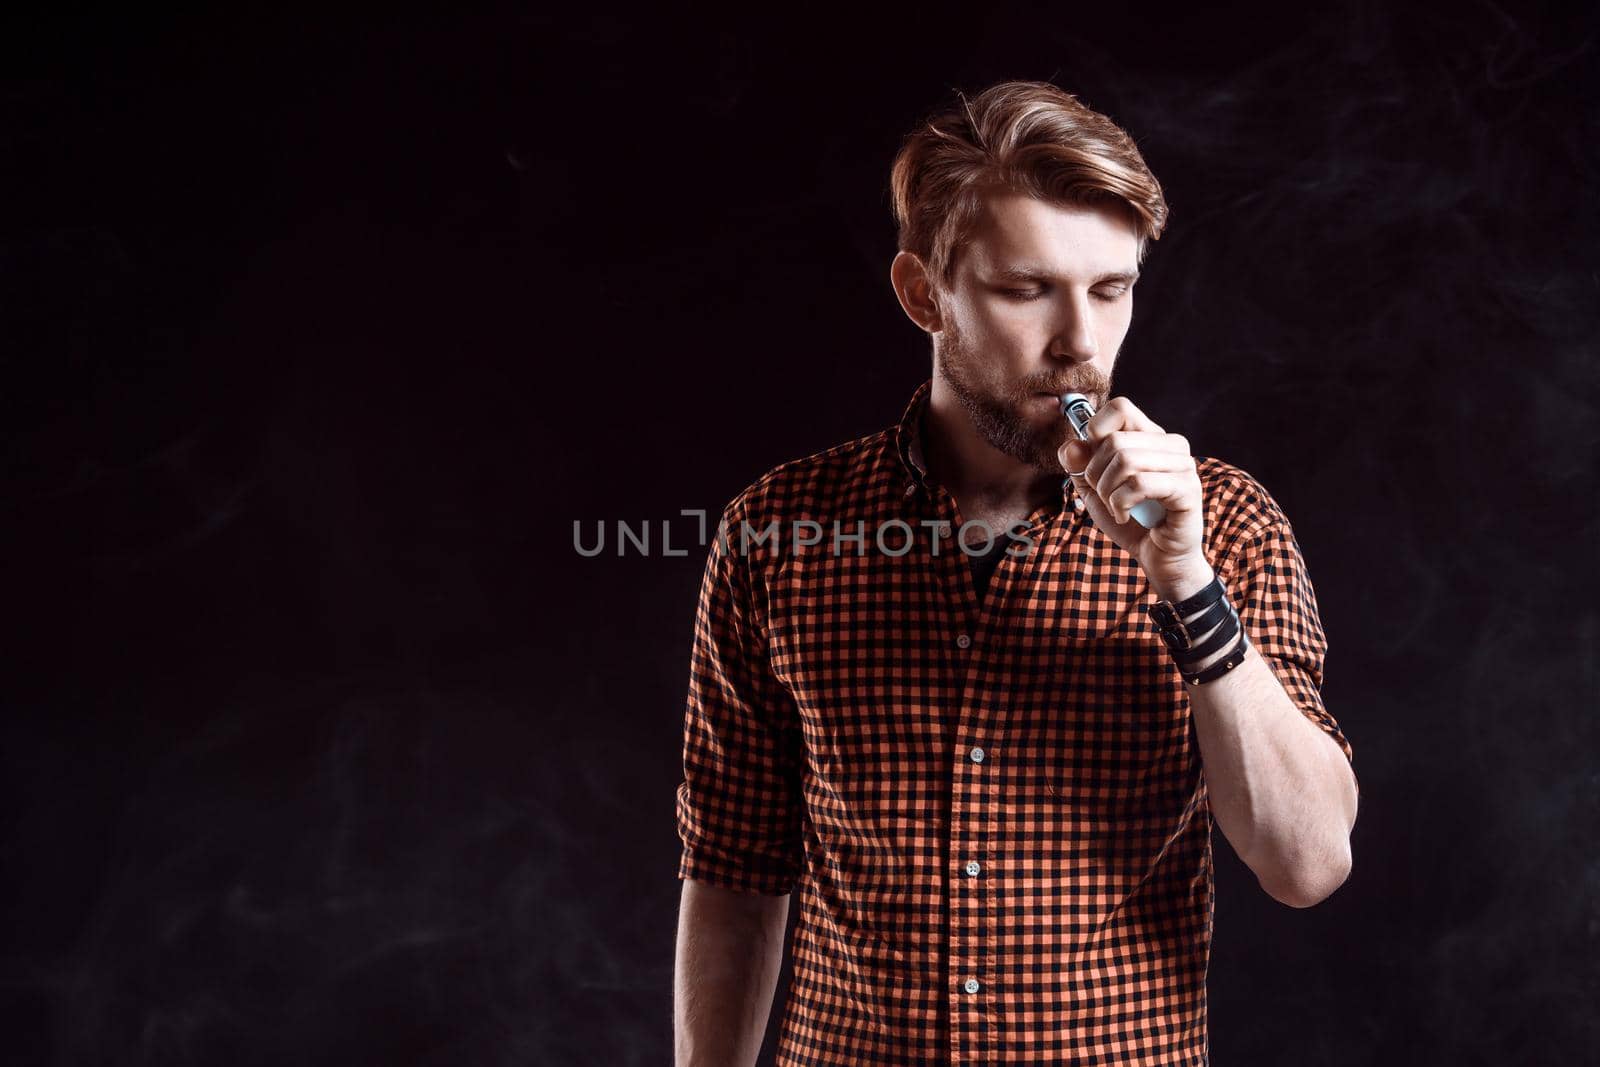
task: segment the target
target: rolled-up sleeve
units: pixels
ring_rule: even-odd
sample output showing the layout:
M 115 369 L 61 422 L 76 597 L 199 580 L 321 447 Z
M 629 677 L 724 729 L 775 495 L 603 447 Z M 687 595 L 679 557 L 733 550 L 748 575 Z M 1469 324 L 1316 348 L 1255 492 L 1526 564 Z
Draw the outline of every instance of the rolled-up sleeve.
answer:
M 677 877 L 746 892 L 781 895 L 792 892 L 802 864 L 800 772 L 804 759 L 798 713 L 791 694 L 772 674 L 766 636 L 754 604 L 748 558 L 741 552 L 738 520 L 726 509 L 723 517 L 731 534 L 726 543 L 714 537 L 704 569 L 695 620 L 684 728 L 683 779 L 677 790 L 676 821 L 682 846 Z
M 1353 767 L 1353 748 L 1326 707 L 1321 694 L 1327 643 L 1320 619 L 1315 593 L 1300 549 L 1287 518 L 1275 508 L 1259 526 L 1241 537 L 1222 577 L 1252 645 L 1272 668 L 1289 697 L 1306 717 L 1335 740 Z

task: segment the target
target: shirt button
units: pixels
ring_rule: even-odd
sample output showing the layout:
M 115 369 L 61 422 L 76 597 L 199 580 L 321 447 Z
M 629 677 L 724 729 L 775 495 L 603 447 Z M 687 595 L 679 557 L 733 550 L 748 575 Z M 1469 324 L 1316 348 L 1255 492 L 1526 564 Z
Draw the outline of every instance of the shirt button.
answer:
M 967 875 L 974 876 L 980 873 L 981 868 L 978 861 L 973 860 L 967 862 L 965 870 Z
M 980 988 L 980 983 L 975 978 L 970 978 L 965 981 L 964 986 L 965 991 L 970 994 L 978 992 Z
M 970 753 L 971 760 L 976 763 L 981 763 L 985 756 L 984 748 L 978 747 L 974 747 Z
M 1085 507 L 1084 501 L 1080 498 L 1075 497 L 1073 500 L 1073 508 L 1079 511 L 1083 510 Z
M 963 633 L 957 636 L 956 641 L 957 646 L 962 649 L 966 649 L 970 647 L 971 643 L 971 639 L 969 635 Z
M 908 483 L 903 494 L 908 498 L 914 495 L 916 491 L 916 487 L 914 483 Z

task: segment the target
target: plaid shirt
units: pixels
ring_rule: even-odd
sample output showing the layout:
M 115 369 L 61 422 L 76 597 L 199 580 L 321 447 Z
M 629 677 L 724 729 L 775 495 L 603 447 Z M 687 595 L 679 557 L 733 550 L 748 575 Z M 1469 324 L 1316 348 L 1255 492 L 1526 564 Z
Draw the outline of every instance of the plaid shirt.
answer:
M 727 504 L 704 571 L 692 648 L 677 826 L 682 845 L 678 876 L 749 893 L 800 894 L 777 1064 L 1207 1064 L 1206 979 L 1213 915 L 1212 823 L 1190 705 L 1179 674 L 1143 609 L 1156 599 L 1136 561 L 1095 527 L 1066 481 L 1061 505 L 1036 509 L 980 599 L 955 533 L 962 521 L 952 495 L 925 472 L 918 435 L 931 381 L 921 383 L 897 426 L 773 468 Z M 1205 498 L 1205 554 L 1227 587 L 1249 637 L 1301 712 L 1353 754 L 1319 695 L 1326 646 L 1309 577 L 1287 519 L 1263 487 L 1242 470 L 1213 458 L 1196 458 Z

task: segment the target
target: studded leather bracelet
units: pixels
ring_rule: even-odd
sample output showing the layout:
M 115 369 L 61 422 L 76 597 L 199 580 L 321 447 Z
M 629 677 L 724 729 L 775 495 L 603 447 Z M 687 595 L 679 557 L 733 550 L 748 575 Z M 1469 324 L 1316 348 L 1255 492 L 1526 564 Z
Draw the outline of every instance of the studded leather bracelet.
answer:
M 1173 657 L 1186 683 L 1193 685 L 1203 684 L 1227 673 L 1242 662 L 1250 646 L 1237 614 L 1228 598 L 1219 577 L 1215 576 L 1203 589 L 1179 602 L 1159 601 L 1146 609 L 1156 624 L 1159 635 Z M 1216 663 L 1199 671 L 1192 667 L 1231 643 L 1233 647 Z M 1186 623 L 1184 618 L 1198 612 L 1202 613 Z M 1216 631 L 1201 640 L 1213 627 Z

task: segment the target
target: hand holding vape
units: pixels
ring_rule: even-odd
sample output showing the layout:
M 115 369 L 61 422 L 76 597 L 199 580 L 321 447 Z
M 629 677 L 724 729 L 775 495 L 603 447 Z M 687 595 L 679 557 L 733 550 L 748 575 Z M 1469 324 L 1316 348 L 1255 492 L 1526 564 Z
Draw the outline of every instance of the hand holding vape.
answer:
M 1088 442 L 1087 425 L 1096 412 L 1085 395 L 1073 392 L 1061 396 L 1061 411 L 1081 441 Z M 1145 528 L 1150 529 L 1162 522 L 1166 515 L 1165 509 L 1157 500 L 1144 500 L 1131 509 L 1132 518 Z

